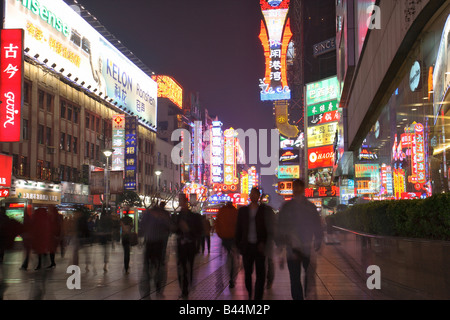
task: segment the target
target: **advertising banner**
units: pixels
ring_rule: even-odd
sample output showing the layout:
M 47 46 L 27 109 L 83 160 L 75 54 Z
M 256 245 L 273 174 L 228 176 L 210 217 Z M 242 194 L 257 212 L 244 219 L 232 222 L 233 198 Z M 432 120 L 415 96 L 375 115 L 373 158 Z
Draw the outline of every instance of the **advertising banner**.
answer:
M 337 122 L 311 127 L 308 127 L 307 132 L 307 142 L 308 148 L 318 147 L 321 146 L 333 144 L 335 139 L 336 133 L 338 126 Z
M 306 84 L 306 105 L 312 105 L 332 100 L 337 100 L 338 96 L 338 88 L 339 88 L 337 76 L 329 78 L 317 82 Z
M 125 120 L 125 167 L 124 190 L 137 190 L 137 168 L 138 162 L 137 158 L 138 154 L 138 142 L 137 133 L 138 125 L 136 117 L 127 116 Z
M 300 177 L 300 169 L 299 165 L 282 165 L 278 167 L 278 179 L 299 179 Z
M 121 114 L 117 114 L 112 116 L 112 146 L 114 150 L 112 157 L 111 170 L 124 170 L 125 158 L 125 115 Z
M 156 126 L 157 96 L 157 83 L 148 75 L 133 63 L 98 32 L 73 9 L 62 0 L 5 0 L 5 15 L 4 28 L 15 28 L 24 30 L 24 48 L 28 48 L 27 54 L 42 63 L 47 59 L 47 65 L 63 75 L 71 75 L 71 79 L 79 78 L 78 83 L 88 90 L 97 94 L 102 93 L 102 98 L 107 97 L 150 123 Z
M 7 188 L 11 187 L 12 166 L 13 160 L 12 156 L 2 155 L 0 155 L 0 187 L 7 187 Z
M 21 138 L 21 117 L 22 95 L 23 73 L 23 30 L 17 29 L 8 30 L 2 29 L 0 41 L 1 48 L 0 63 L 1 72 L 0 77 L 0 99 L 2 102 L 0 108 L 0 142 L 19 142 Z
M 308 169 L 324 168 L 333 166 L 334 158 L 334 149 L 332 145 L 328 146 L 327 146 L 309 149 L 308 152 Z

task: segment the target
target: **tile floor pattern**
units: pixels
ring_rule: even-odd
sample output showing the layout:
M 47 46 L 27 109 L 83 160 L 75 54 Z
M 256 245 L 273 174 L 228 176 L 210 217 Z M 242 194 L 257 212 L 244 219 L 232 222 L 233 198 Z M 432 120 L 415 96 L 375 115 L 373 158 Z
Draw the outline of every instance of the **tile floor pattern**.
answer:
M 67 253 L 64 258 L 57 254 L 57 267 L 51 270 L 34 271 L 37 256 L 33 255 L 28 271 L 20 271 L 23 253 L 15 252 L 8 263 L 11 268 L 10 276 L 7 281 L 9 286 L 4 297 L 5 300 L 32 300 L 36 299 L 55 300 L 141 300 L 139 289 L 140 273 L 142 266 L 142 247 L 132 247 L 130 274 L 123 274 L 123 252 L 121 244 L 115 244 L 115 248 L 110 251 L 108 269 L 105 273 L 103 269 L 103 248 L 98 245 L 87 247 L 80 252 L 81 290 L 68 290 L 66 282 L 70 275 L 65 270 L 71 263 L 72 248 L 68 247 Z M 311 273 L 306 300 L 384 300 L 389 298 L 382 295 L 379 290 L 369 290 L 366 286 L 366 280 L 352 268 L 352 264 L 341 255 L 338 244 L 332 245 L 323 245 L 320 252 L 316 254 L 313 260 L 314 269 Z M 221 245 L 221 240 L 214 234 L 211 238 L 211 251 L 198 254 L 195 261 L 194 279 L 188 300 L 247 300 L 248 296 L 244 284 L 244 275 L 242 267 L 237 276 L 235 288 L 228 287 L 227 256 Z M 153 291 L 148 299 L 157 300 L 180 300 L 180 291 L 177 278 L 175 238 L 171 236 L 168 247 L 168 262 L 167 283 L 162 297 Z M 291 300 L 289 277 L 286 263 L 282 269 L 277 255 L 275 261 L 275 280 L 272 288 L 265 290 L 264 300 Z M 89 272 L 85 268 L 86 256 L 90 257 Z

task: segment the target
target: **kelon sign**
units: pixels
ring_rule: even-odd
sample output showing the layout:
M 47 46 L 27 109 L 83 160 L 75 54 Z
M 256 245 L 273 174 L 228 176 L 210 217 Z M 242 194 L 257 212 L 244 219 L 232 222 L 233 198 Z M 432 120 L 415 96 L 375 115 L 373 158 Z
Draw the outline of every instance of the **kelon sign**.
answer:
M 0 109 L 0 142 L 16 142 L 20 141 L 21 135 L 21 116 L 22 94 L 23 72 L 23 39 L 24 34 L 22 29 L 2 29 L 0 43 L 1 49 L 0 66 L 1 70 L 0 81 L 0 100 L 2 101 Z

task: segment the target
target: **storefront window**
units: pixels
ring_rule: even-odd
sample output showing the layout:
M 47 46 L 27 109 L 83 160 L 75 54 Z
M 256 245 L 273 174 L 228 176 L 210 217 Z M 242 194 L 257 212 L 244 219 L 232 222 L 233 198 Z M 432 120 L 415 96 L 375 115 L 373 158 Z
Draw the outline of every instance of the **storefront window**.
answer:
M 436 18 L 418 39 L 392 85 L 392 89 L 384 100 L 385 104 L 378 119 L 354 155 L 355 185 L 357 196 L 370 200 L 425 198 L 435 194 L 449 191 L 450 143 L 450 87 L 450 48 L 450 6 L 446 7 L 443 14 Z

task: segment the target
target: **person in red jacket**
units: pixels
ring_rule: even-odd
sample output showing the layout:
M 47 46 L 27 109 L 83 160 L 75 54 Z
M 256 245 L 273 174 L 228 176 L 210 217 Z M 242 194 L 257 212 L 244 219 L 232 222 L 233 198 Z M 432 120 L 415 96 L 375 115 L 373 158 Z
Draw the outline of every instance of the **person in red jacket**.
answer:
M 237 209 L 233 206 L 232 202 L 227 202 L 227 204 L 219 209 L 216 219 L 215 226 L 216 231 L 217 235 L 221 238 L 223 247 L 226 249 L 228 257 L 229 264 L 230 278 L 229 284 L 230 288 L 234 288 L 237 268 L 237 252 L 235 244 L 235 237 L 236 225 L 238 213 Z
M 32 247 L 34 251 L 38 256 L 38 264 L 34 270 L 39 270 L 42 265 L 42 258 L 50 253 L 51 243 L 51 227 L 50 216 L 48 212 L 47 208 L 39 208 L 35 210 L 32 219 Z

